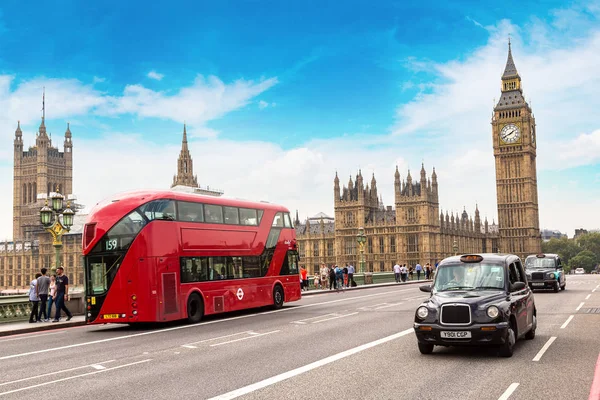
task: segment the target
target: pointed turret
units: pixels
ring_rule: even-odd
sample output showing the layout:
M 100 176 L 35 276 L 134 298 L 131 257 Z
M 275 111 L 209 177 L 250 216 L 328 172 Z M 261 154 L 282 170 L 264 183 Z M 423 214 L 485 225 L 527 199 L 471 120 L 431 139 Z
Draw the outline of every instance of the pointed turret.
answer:
M 485 219 L 484 226 L 484 230 L 486 234 L 489 233 L 489 226 L 487 216 Z
M 474 228 L 477 233 L 480 233 L 481 231 L 481 227 L 480 214 L 477 203 L 476 206 L 475 213 Z
M 426 172 L 424 167 L 424 163 L 422 163 L 422 167 L 420 173 L 421 182 L 424 182 L 426 179 Z
M 45 122 L 45 87 L 43 90 L 42 113 L 42 117 L 41 122 L 39 129 L 39 134 L 45 136 L 47 136 Z
M 334 203 L 340 200 L 341 196 L 340 189 L 339 178 L 336 170 L 334 181 Z
M 182 145 L 180 153 L 178 160 L 178 170 L 177 175 L 173 182 L 172 187 L 180 185 L 181 186 L 198 187 L 197 178 L 193 172 L 193 161 L 190 153 L 188 147 L 186 124 L 184 122 L 182 141 Z
M 511 45 L 510 39 L 509 37 L 508 45 L 509 49 L 508 50 L 508 55 L 506 64 L 504 72 L 502 76 L 503 79 L 508 79 L 512 78 L 517 77 L 519 76 L 512 56 Z
M 15 131 L 15 137 L 19 137 L 22 138 L 22 131 L 20 125 L 20 121 L 18 121 L 18 125 Z
M 352 178 L 350 175 L 348 185 L 348 189 L 351 191 L 352 190 L 354 186 L 353 183 Z
M 298 226 L 300 223 L 298 210 L 296 210 L 296 214 L 294 224 L 296 226 Z

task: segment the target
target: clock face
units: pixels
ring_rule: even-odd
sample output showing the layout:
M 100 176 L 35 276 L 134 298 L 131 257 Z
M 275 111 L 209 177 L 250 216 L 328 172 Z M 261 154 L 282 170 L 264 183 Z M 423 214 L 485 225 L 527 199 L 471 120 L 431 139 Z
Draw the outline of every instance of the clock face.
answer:
M 520 137 L 520 131 L 518 127 L 516 125 L 512 124 L 506 124 L 508 125 L 504 126 L 500 133 L 500 137 L 503 142 L 506 143 L 510 143 L 508 144 L 515 143 Z

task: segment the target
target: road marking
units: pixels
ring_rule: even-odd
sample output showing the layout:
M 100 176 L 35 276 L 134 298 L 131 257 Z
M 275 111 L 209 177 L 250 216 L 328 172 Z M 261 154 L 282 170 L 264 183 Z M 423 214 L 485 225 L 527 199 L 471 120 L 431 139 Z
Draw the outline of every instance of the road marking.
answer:
M 339 315 L 325 319 L 314 321 L 311 323 L 314 324 L 319 323 L 327 321 L 333 320 L 350 316 L 358 314 L 358 312 L 356 312 L 352 313 L 343 315 Z
M 559 328 L 561 329 L 565 329 L 569 323 L 574 317 L 574 315 L 570 315 L 563 325 Z
M 237 336 L 250 333 L 250 331 L 242 331 L 244 332 L 240 332 L 232 334 L 216 337 L 199 341 L 190 343 L 181 347 L 184 347 L 190 345 L 200 344 L 215 340 L 223 339 L 235 336 Z M 194 348 L 196 348 L 195 345 Z
M 590 390 L 589 399 L 587 400 L 596 400 L 600 398 L 600 354 L 599 356 L 596 363 L 594 376 L 592 384 Z
M 224 342 L 213 344 L 209 346 L 214 347 L 232 343 L 241 341 L 254 338 L 256 337 L 263 336 L 275 333 L 280 332 L 280 330 L 276 330 L 270 332 L 257 334 L 259 333 L 253 333 L 252 336 L 236 339 Z
M 591 296 L 591 294 L 588 294 L 585 299 L 588 300 Z
M 25 336 L 14 338 L 0 340 L 0 343 L 4 342 L 20 340 L 32 338 L 36 338 L 49 335 L 55 335 L 63 332 L 50 332 L 52 333 L 48 333 L 33 335 L 30 334 Z
M 330 316 L 336 315 L 335 313 L 331 313 L 329 314 L 321 315 L 314 317 L 307 318 L 290 322 L 290 323 L 299 324 L 304 324 L 308 323 L 305 321 L 308 321 L 325 317 Z
M 50 375 L 55 376 L 59 373 L 63 373 L 86 368 L 93 367 L 93 365 L 86 365 L 67 369 L 63 369 L 44 374 L 38 374 L 34 376 L 20 379 L 12 381 L 0 383 L 0 386 L 2 386 L 21 382 L 29 380 L 36 379 Z M 113 362 L 116 360 L 110 360 L 95 364 L 104 364 Z
M 91 365 L 91 367 L 97 370 L 102 370 L 107 368 L 103 366 L 98 364 L 94 364 L 96 365 Z
M 0 393 L 0 397 L 1 396 L 14 393 L 36 388 L 39 387 L 57 383 L 63 381 L 65 381 L 80 377 L 84 377 L 118 369 L 143 363 L 151 361 L 151 359 L 147 359 L 143 360 L 110 368 L 108 368 L 87 373 L 73 376 L 59 379 L 55 379 L 42 383 L 30 386 L 9 391 Z
M 40 350 L 16 354 L 0 357 L 0 361 L 3 360 L 50 352 L 79 347 L 138 337 L 189 328 L 226 322 L 247 318 L 275 313 L 295 310 L 322 305 L 335 303 L 339 302 L 372 297 L 379 296 L 407 291 L 412 291 L 415 289 L 402 289 L 360 296 L 349 297 L 345 298 L 297 306 L 284 308 L 276 310 L 270 311 L 231 317 L 217 320 L 202 322 L 194 324 L 178 326 L 174 327 L 128 335 L 114 337 L 87 342 L 79 343 L 58 347 L 52 347 Z
M 556 339 L 556 337 L 551 337 L 545 344 L 542 348 L 536 355 L 533 359 L 532 361 L 539 361 L 543 355 L 548 349 L 551 345 Z
M 198 346 L 189 345 L 182 345 L 181 347 L 192 349 L 198 348 L 196 347 Z
M 312 370 L 323 366 L 371 348 L 402 337 L 414 331 L 412 328 L 391 335 L 362 345 L 328 357 L 306 365 L 272 377 L 218 396 L 212 398 L 209 400 L 218 400 L 233 399 L 277 383 L 302 374 Z
M 517 388 L 519 385 L 519 383 L 512 383 L 506 390 L 499 398 L 498 400 L 507 400 Z
M 391 304 L 386 304 L 388 305 L 378 307 L 373 310 L 378 310 L 387 308 L 403 304 L 404 303 L 395 303 Z
M 582 301 L 576 309 L 576 311 L 578 311 L 582 308 L 585 303 L 583 302 Z

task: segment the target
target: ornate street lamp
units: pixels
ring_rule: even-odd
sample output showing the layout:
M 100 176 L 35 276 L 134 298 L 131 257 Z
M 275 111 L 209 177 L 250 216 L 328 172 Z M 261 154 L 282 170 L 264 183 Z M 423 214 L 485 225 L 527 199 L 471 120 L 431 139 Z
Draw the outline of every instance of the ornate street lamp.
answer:
M 51 269 L 52 274 L 55 274 L 56 270 L 60 265 L 60 255 L 62 247 L 62 236 L 70 231 L 71 226 L 72 228 L 75 212 L 70 208 L 70 204 L 68 201 L 65 209 L 63 208 L 64 200 L 64 196 L 56 191 L 50 198 L 52 207 L 49 207 L 47 198 L 44 206 L 40 211 L 40 220 L 45 230 L 51 234 L 53 239 L 52 243 L 55 249 L 55 262 Z
M 360 227 L 357 236 L 357 241 L 359 245 L 360 255 L 360 270 L 363 274 L 366 272 L 365 269 L 364 247 L 365 246 L 366 238 L 363 227 Z
M 458 255 L 458 245 L 456 240 L 453 241 L 453 246 L 452 246 L 454 253 L 454 255 Z

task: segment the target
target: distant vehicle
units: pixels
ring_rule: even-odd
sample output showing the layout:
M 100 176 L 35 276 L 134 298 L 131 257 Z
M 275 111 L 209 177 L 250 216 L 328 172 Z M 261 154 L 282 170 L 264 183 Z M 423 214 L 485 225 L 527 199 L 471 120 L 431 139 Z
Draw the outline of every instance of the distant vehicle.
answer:
M 575 270 L 575 274 L 585 274 L 585 270 L 582 268 L 578 268 Z
M 420 291 L 431 292 L 430 298 L 418 307 L 415 314 L 414 325 L 419 351 L 423 354 L 430 354 L 436 346 L 498 346 L 500 355 L 507 357 L 512 357 L 515 342 L 520 338 L 534 339 L 537 325 L 536 310 L 533 293 L 528 286 L 521 260 L 515 255 L 481 254 L 448 257 L 439 264 L 433 285 L 420 286 Z
M 566 275 L 564 272 L 560 257 L 557 254 L 541 253 L 540 254 L 528 256 L 525 261 L 525 265 L 528 283 L 531 289 L 552 289 L 556 292 L 566 289 Z
M 157 322 L 185 319 L 192 323 L 198 322 L 205 315 L 265 306 L 281 307 L 285 301 L 289 302 L 301 299 L 296 238 L 288 209 L 281 206 L 170 191 L 147 191 L 128 193 L 115 197 L 96 206 L 90 214 L 84 228 L 83 247 L 87 307 L 86 320 L 87 324 Z

